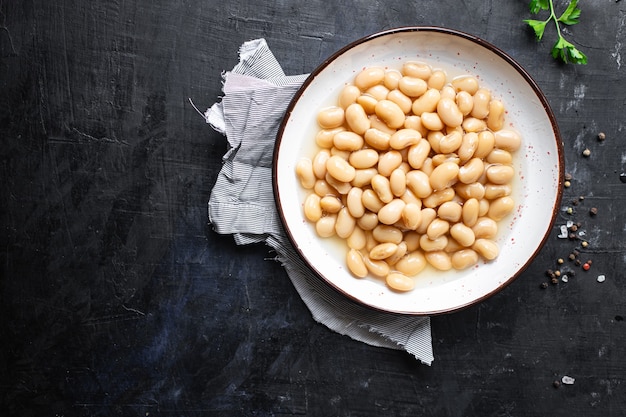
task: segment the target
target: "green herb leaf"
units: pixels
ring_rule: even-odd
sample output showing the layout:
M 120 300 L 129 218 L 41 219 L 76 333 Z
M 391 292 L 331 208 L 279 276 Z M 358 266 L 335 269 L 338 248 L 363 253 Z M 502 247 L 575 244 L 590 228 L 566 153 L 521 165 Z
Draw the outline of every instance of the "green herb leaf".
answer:
M 530 3 L 529 7 L 532 14 L 536 14 L 537 13 L 541 10 L 549 10 L 549 0 L 531 0 Z
M 558 21 L 564 24 L 569 25 L 573 25 L 578 23 L 581 11 L 577 6 L 578 0 L 572 0 L 568 6 L 568 7 L 558 19 Z
M 545 28 L 547 21 L 542 21 L 529 19 L 523 21 L 526 23 L 534 30 L 537 40 L 541 40 L 542 39 Z
M 554 59 L 560 58 L 563 62 L 567 63 L 569 62 L 577 64 L 587 64 L 587 58 L 585 54 L 580 51 L 572 44 L 566 40 L 562 37 L 560 37 L 555 44 L 552 49 L 551 53 Z

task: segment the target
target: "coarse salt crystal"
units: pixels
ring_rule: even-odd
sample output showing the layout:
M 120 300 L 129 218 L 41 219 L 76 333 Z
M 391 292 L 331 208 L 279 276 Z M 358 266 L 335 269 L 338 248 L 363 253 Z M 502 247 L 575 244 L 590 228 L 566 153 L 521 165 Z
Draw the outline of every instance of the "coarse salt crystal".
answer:
M 575 380 L 575 378 L 566 375 L 562 377 L 562 383 L 567 385 L 571 385 L 574 384 Z
M 600 283 L 604 282 L 606 278 L 605 275 L 600 275 L 597 277 L 597 281 Z
M 570 220 L 571 221 L 567 221 L 566 226 L 567 228 L 571 228 L 574 224 L 574 222 Z
M 557 236 L 560 238 L 568 238 L 568 230 L 567 226 L 563 225 L 560 228 L 560 234 Z
M 568 276 L 569 275 L 563 275 L 561 278 L 562 282 L 566 282 L 567 283 L 569 279 Z

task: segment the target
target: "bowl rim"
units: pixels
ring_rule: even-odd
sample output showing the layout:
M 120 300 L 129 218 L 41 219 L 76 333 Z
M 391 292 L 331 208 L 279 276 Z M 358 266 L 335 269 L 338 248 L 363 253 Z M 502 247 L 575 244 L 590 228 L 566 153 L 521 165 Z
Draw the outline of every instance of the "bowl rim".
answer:
M 433 316 L 447 314 L 459 311 L 480 303 L 498 293 L 517 279 L 531 264 L 544 246 L 554 226 L 563 197 L 564 171 L 564 157 L 563 144 L 557 120 L 546 97 L 531 75 L 513 58 L 497 46 L 477 36 L 459 30 L 436 26 L 402 26 L 377 32 L 367 35 L 349 43 L 335 52 L 319 64 L 308 76 L 294 95 L 286 109 L 284 116 L 277 132 L 272 161 L 272 183 L 274 198 L 281 223 L 290 242 L 298 256 L 317 278 L 334 290 L 357 304 L 373 310 L 388 314 L 422 316 Z M 367 304 L 336 285 L 324 277 L 302 252 L 298 246 L 288 226 L 282 209 L 280 193 L 278 188 L 277 165 L 280 146 L 284 132 L 294 108 L 305 91 L 315 78 L 335 60 L 351 49 L 376 38 L 407 32 L 431 32 L 458 37 L 474 43 L 488 50 L 497 55 L 518 72 L 533 90 L 540 102 L 549 120 L 556 142 L 558 169 L 558 176 L 557 193 L 552 211 L 552 215 L 545 232 L 536 248 L 524 264 L 520 266 L 518 270 L 491 291 L 466 303 L 454 307 L 424 312 L 388 310 Z

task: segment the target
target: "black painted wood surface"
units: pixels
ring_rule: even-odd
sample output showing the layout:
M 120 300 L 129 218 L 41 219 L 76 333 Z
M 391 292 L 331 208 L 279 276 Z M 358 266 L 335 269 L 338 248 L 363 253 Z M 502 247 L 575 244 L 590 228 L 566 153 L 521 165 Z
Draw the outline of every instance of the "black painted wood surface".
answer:
M 626 381 L 625 184 L 619 180 L 626 164 L 624 138 L 626 2 L 609 0 L 581 2 L 581 22 L 563 33 L 590 57 L 587 66 L 562 65 L 548 55 L 556 34 L 550 26 L 539 44 L 521 20 L 530 17 L 527 1 L 461 0 L 421 1 L 289 1 L 107 0 L 86 1 L 0 0 L 0 110 L 2 231 L 0 235 L 0 414 L 4 416 L 380 416 L 622 416 L 626 409 Z M 465 311 L 432 318 L 435 362 L 428 368 L 402 352 L 370 347 L 339 335 L 314 322 L 283 271 L 265 246 L 237 247 L 230 237 L 216 235 L 207 224 L 206 204 L 227 146 L 223 137 L 211 130 L 188 102 L 189 97 L 203 110 L 221 96 L 221 71 L 233 68 L 241 42 L 264 36 L 289 75 L 308 72 L 345 43 L 382 29 L 410 25 L 440 25 L 472 33 L 500 47 L 525 67 L 543 89 L 555 111 L 565 142 L 566 171 L 572 175 L 571 186 L 564 191 L 563 211 L 549 241 L 528 270 L 500 294 Z M 559 257 L 576 273 L 568 281 L 539 288 Z M 581 248 L 581 240 L 558 239 L 558 226 L 570 219 L 579 223 L 590 246 Z M 588 272 L 566 259 L 575 248 L 580 250 L 579 259 L 594 261 Z M 554 386 L 564 375 L 576 378 L 573 385 Z

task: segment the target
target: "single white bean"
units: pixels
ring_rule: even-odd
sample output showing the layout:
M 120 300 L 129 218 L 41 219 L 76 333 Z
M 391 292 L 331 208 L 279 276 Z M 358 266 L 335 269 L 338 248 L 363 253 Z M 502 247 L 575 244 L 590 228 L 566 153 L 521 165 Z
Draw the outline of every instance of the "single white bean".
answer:
M 327 213 L 338 213 L 343 207 L 341 199 L 336 196 L 332 195 L 327 195 L 322 197 L 319 204 L 320 204 L 322 210 Z
M 434 208 L 439 206 L 447 201 L 452 201 L 455 197 L 455 193 L 454 189 L 450 188 L 446 188 L 444 189 L 438 190 L 434 192 L 430 195 L 422 200 L 425 207 Z
M 300 182 L 301 186 L 306 189 L 312 189 L 314 186 L 316 181 L 316 177 L 313 169 L 313 165 L 311 160 L 307 158 L 302 158 L 297 162 L 295 170 Z
M 428 252 L 437 251 L 445 249 L 448 244 L 449 238 L 445 235 L 440 236 L 434 239 L 430 239 L 427 235 L 421 235 L 419 243 L 421 251 Z
M 487 239 L 494 239 L 498 231 L 498 226 L 496 221 L 488 217 L 480 217 L 473 226 L 471 226 L 473 232 L 477 240 L 483 238 Z
M 380 175 L 387 177 L 389 177 L 394 170 L 401 166 L 403 160 L 403 156 L 399 151 L 395 150 L 391 150 L 381 154 L 379 157 L 377 168 Z
M 500 185 L 488 183 L 485 186 L 485 193 L 484 198 L 488 200 L 493 200 L 502 197 L 511 195 L 512 191 L 512 188 L 511 184 L 500 184 Z
M 372 248 L 369 252 L 370 259 L 377 260 L 382 260 L 387 258 L 394 254 L 397 251 L 398 245 L 394 243 L 388 242 L 384 242 L 386 243 L 381 243 Z
M 350 165 L 346 160 L 340 157 L 335 155 L 330 157 L 327 162 L 326 166 L 328 174 L 338 181 L 342 182 L 347 183 L 351 181 L 355 178 L 356 172 L 355 168 Z
M 489 166 L 486 170 L 486 177 L 491 183 L 501 185 L 510 183 L 514 176 L 515 172 L 513 167 L 509 165 L 494 164 Z
M 411 146 L 418 143 L 422 139 L 421 133 L 413 129 L 404 128 L 400 129 L 391 136 L 389 144 L 392 149 L 401 150 Z
M 425 253 L 425 257 L 428 263 L 436 269 L 442 271 L 447 271 L 452 268 L 452 264 L 450 255 L 442 250 L 434 251 Z
M 429 88 L 423 95 L 417 98 L 413 102 L 412 107 L 412 111 L 415 115 L 420 116 L 425 112 L 433 112 L 437 109 L 437 105 L 441 97 L 439 89 Z
M 513 130 L 505 129 L 501 129 L 495 133 L 495 147 L 511 152 L 516 152 L 521 146 L 521 137 L 519 133 Z
M 347 207 L 343 207 L 338 213 L 335 225 L 335 232 L 340 238 L 345 239 L 349 237 L 353 232 L 355 228 L 356 224 L 356 220 L 351 216 Z
M 363 70 L 357 74 L 354 80 L 354 84 L 362 91 L 365 91 L 369 88 L 375 85 L 380 83 L 384 80 L 385 76 L 385 70 L 380 67 L 368 67 Z
M 356 102 L 356 100 L 361 94 L 359 88 L 354 85 L 346 85 L 340 93 L 338 101 L 340 106 L 345 109 L 350 105 Z
M 345 113 L 345 118 L 346 122 L 352 131 L 360 135 L 364 134 L 366 130 L 370 128 L 371 123 L 363 107 L 359 104 L 355 102 L 351 104 L 346 108 Z
M 471 227 L 475 225 L 478 219 L 479 205 L 478 200 L 474 198 L 470 198 L 463 203 L 462 212 L 462 221 L 466 226 Z
M 348 159 L 349 163 L 356 169 L 363 169 L 370 168 L 374 166 L 378 163 L 379 154 L 376 150 L 369 148 L 364 148 L 351 153 Z
M 479 180 L 482 175 L 484 171 L 484 164 L 482 159 L 478 158 L 472 158 L 462 166 L 459 169 L 458 178 L 461 183 L 466 184 L 470 184 L 475 182 Z
M 317 179 L 324 179 L 327 171 L 326 168 L 326 164 L 331 155 L 328 149 L 321 149 L 314 158 L 312 162 L 312 166 L 314 174 Z
M 448 201 L 441 204 L 437 210 L 438 217 L 449 222 L 454 223 L 458 222 L 461 219 L 463 208 L 458 202 L 454 201 Z
M 368 270 L 363 259 L 363 257 L 359 251 L 355 249 L 351 249 L 347 252 L 346 259 L 346 263 L 350 272 L 355 276 L 359 278 L 363 278 L 368 275 Z
M 372 177 L 378 173 L 377 168 L 368 168 L 364 169 L 355 169 L 355 178 L 351 181 L 351 185 L 355 187 L 363 187 L 369 185 Z
M 346 200 L 346 206 L 353 218 L 358 218 L 362 217 L 365 213 L 365 207 L 362 201 L 363 190 L 358 187 L 352 187 L 350 191 L 348 192 Z
M 365 232 L 362 228 L 356 226 L 351 234 L 346 240 L 348 247 L 353 249 L 360 250 L 365 248 L 367 240 Z
M 437 112 L 428 112 L 424 111 L 421 115 L 421 119 L 422 125 L 426 128 L 431 131 L 440 131 L 444 128 L 444 124 Z
M 434 70 L 429 79 L 428 80 L 428 87 L 431 88 L 438 90 L 441 90 L 444 86 L 446 82 L 447 78 L 447 76 L 445 72 L 441 70 Z
M 477 91 L 479 89 L 479 85 L 478 81 L 475 77 L 467 75 L 457 77 L 452 80 L 452 85 L 456 91 L 467 91 L 470 95 L 474 95 Z
M 416 197 L 421 198 L 425 198 L 431 195 L 433 191 L 430 181 L 429 176 L 421 170 L 412 170 L 406 174 L 406 179 L 407 187 L 414 193 Z
M 388 133 L 376 128 L 370 128 L 365 132 L 364 137 L 366 143 L 371 147 L 375 149 L 381 151 L 386 151 L 389 147 L 389 143 L 392 135 Z
M 435 218 L 428 227 L 426 233 L 429 239 L 434 240 L 448 233 L 450 226 L 449 222 L 445 220 L 439 218 Z
M 389 178 L 390 186 L 393 195 L 397 197 L 401 197 L 405 194 L 407 189 L 406 182 L 406 175 L 405 171 L 401 168 L 397 168 L 393 170 Z
M 442 190 L 450 186 L 456 182 L 459 172 L 459 166 L 452 162 L 445 162 L 435 168 L 429 178 L 430 185 L 433 190 Z
M 493 219 L 497 221 L 501 220 L 512 212 L 515 207 L 515 203 L 514 199 L 509 196 L 504 196 L 491 201 L 489 207 L 488 216 Z
M 483 88 L 479 88 L 474 94 L 473 98 L 474 100 L 474 105 L 472 109 L 471 116 L 477 119 L 485 119 L 489 112 L 489 103 L 491 100 L 491 94 L 489 90 Z
M 395 269 L 407 276 L 414 276 L 418 274 L 424 270 L 427 265 L 427 261 L 422 251 L 415 250 L 410 252 L 404 257 L 398 261 L 395 265 Z
M 413 290 L 415 286 L 414 280 L 407 276 L 398 272 L 394 272 L 387 275 L 386 280 L 386 284 L 392 289 L 396 291 L 405 292 Z
M 493 131 L 497 131 L 503 128 L 504 124 L 504 115 L 505 117 L 504 109 L 505 111 L 504 105 L 501 101 L 496 99 L 492 99 L 489 104 L 489 113 L 487 117 L 487 127 Z
M 337 218 L 337 214 L 331 214 L 326 216 L 321 217 L 316 223 L 316 231 L 319 236 L 324 238 L 330 237 L 335 235 L 335 226 Z
M 459 91 L 456 95 L 455 101 L 459 110 L 460 110 L 463 116 L 467 116 L 471 111 L 473 107 L 473 96 L 466 91 Z
M 347 151 L 349 152 L 356 151 L 362 148 L 364 143 L 364 140 L 362 136 L 352 131 L 342 131 L 335 134 L 333 138 L 333 144 L 336 149 L 342 151 Z
M 488 260 L 493 260 L 498 256 L 499 252 L 499 248 L 497 244 L 493 241 L 488 239 L 477 239 L 472 247 L 479 255 Z
M 372 178 L 371 183 L 372 188 L 375 192 L 379 199 L 384 203 L 388 203 L 392 201 L 394 196 L 391 190 L 390 182 L 388 177 L 378 174 Z
M 402 75 L 399 71 L 395 70 L 387 70 L 385 73 L 384 80 L 383 78 L 383 83 L 389 90 L 393 90 L 398 88 L 399 81 L 402 77 Z
M 403 241 L 403 234 L 401 230 L 394 226 L 379 224 L 372 230 L 375 240 L 382 243 L 389 242 L 399 244 Z
M 461 145 L 463 140 L 463 136 L 460 132 L 455 130 L 448 134 L 442 137 L 439 143 L 439 147 L 441 154 L 449 154 L 457 151 Z
M 412 111 L 413 101 L 408 96 L 398 89 L 394 89 L 387 94 L 386 99 L 387 99 L 397 104 L 402 110 L 406 114 Z
M 404 76 L 399 80 L 398 89 L 406 95 L 410 97 L 419 97 L 427 91 L 428 87 L 427 83 L 423 79 L 415 77 L 408 76 Z
M 392 101 L 388 100 L 381 100 L 376 103 L 375 110 L 376 115 L 382 120 L 391 128 L 396 129 L 402 127 L 405 119 L 405 115 L 401 108 L 397 104 Z
M 344 109 L 338 106 L 329 106 L 319 111 L 317 115 L 317 121 L 319 126 L 324 129 L 330 129 L 335 128 L 341 126 L 344 122 Z
M 321 198 L 317 194 L 311 193 L 305 199 L 304 204 L 304 208 L 303 206 L 305 216 L 308 220 L 312 222 L 316 222 L 322 217 L 323 213 L 321 206 Z
M 473 230 L 469 227 L 462 223 L 455 223 L 450 229 L 450 236 L 454 239 L 460 244 L 465 247 L 469 247 L 473 244 L 475 240 L 475 236 Z
M 479 132 L 478 137 L 478 144 L 474 156 L 482 159 L 486 158 L 493 149 L 495 144 L 495 135 L 490 131 L 487 130 Z
M 478 256 L 477 252 L 471 249 L 463 249 L 452 253 L 451 259 L 452 267 L 457 270 L 463 270 L 468 268 L 474 265 L 478 262 Z
M 441 98 L 437 105 L 437 113 L 442 121 L 446 126 L 452 127 L 456 127 L 461 125 L 463 121 L 463 115 L 454 100 L 449 98 Z

